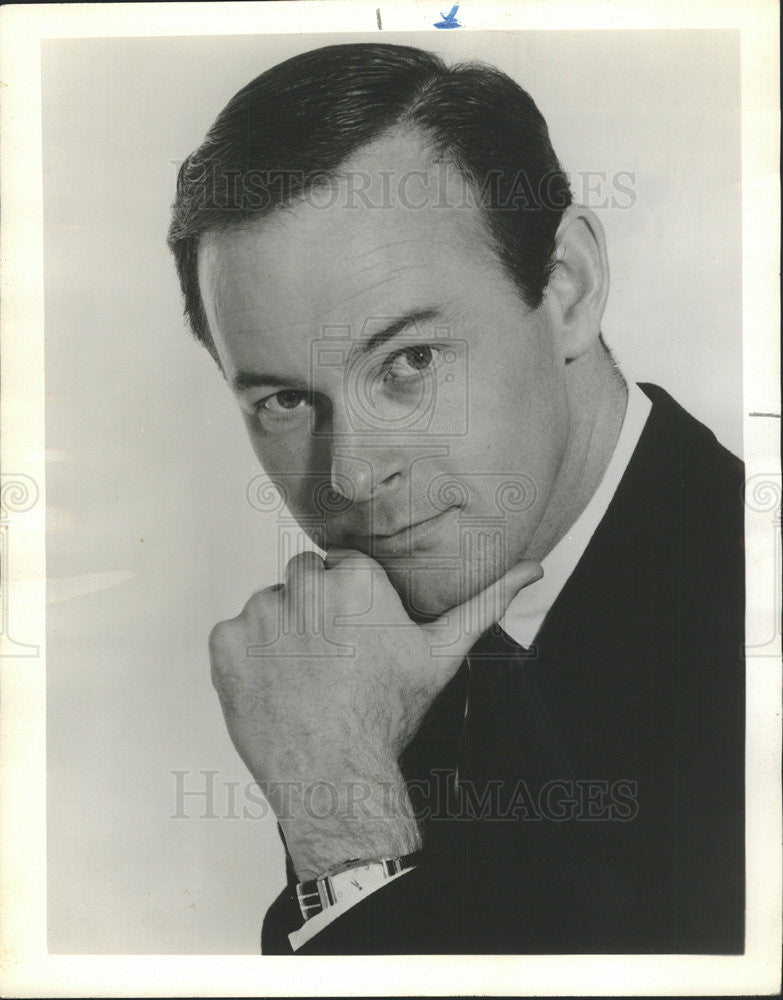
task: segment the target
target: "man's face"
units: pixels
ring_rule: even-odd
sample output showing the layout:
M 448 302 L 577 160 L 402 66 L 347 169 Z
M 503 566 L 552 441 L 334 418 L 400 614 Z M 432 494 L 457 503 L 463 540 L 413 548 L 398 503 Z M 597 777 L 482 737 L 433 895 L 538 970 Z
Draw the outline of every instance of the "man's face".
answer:
M 547 302 L 535 311 L 528 310 L 488 244 L 477 208 L 466 207 L 465 182 L 451 169 L 445 183 L 415 137 L 395 136 L 372 143 L 345 168 L 347 180 L 261 220 L 205 237 L 200 252 L 200 286 L 213 337 L 227 380 L 233 386 L 257 456 L 272 481 L 279 484 L 291 513 L 319 546 L 361 549 L 382 564 L 410 612 L 419 618 L 436 615 L 476 594 L 523 557 L 541 558 L 556 478 L 570 434 L 563 359 Z

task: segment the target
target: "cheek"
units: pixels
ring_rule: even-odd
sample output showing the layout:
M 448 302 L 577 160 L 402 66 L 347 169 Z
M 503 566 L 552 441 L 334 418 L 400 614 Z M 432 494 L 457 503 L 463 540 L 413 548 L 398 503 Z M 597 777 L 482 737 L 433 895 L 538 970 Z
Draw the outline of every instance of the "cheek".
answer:
M 305 428 L 280 435 L 265 434 L 260 431 L 254 418 L 245 416 L 245 422 L 254 452 L 264 471 L 280 493 L 290 513 L 297 519 L 310 519 L 322 516 L 329 499 L 330 474 L 328 449 L 324 450 L 322 440 Z
M 474 511 L 489 518 L 498 517 L 514 528 L 514 533 L 525 533 L 527 527 L 536 523 L 548 501 L 562 460 L 567 439 L 567 424 L 563 393 L 557 380 L 550 378 L 538 384 L 534 378 L 507 376 L 496 380 L 493 391 L 474 392 L 471 407 L 470 433 L 452 450 L 452 471 L 467 474 L 474 489 Z
M 272 477 L 277 474 L 293 475 L 298 474 L 307 474 L 314 463 L 314 447 L 317 443 L 310 431 L 309 425 L 294 429 L 285 433 L 272 434 L 261 431 L 257 417 L 243 415 L 247 432 L 254 452 L 263 469 Z

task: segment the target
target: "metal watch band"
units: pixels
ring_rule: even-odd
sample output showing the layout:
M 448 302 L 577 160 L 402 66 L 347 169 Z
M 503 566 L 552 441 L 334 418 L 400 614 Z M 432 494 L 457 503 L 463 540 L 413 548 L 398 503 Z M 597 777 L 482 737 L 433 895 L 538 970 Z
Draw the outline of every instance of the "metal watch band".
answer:
M 338 902 L 338 891 L 336 880 L 345 875 L 359 888 L 357 877 L 360 873 L 373 879 L 386 880 L 414 866 L 419 856 L 419 852 L 395 858 L 387 858 L 370 861 L 353 860 L 315 879 L 299 883 L 296 887 L 297 896 L 302 917 L 307 920 Z

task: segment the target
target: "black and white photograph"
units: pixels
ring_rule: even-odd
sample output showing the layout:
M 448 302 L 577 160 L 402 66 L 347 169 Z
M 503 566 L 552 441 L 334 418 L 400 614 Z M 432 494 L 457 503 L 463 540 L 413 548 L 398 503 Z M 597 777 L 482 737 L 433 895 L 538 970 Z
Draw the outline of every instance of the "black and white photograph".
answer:
M 303 3 L 109 5 L 59 11 L 37 27 L 39 62 L 9 79 L 36 82 L 38 133 L 25 153 L 12 102 L 4 125 L 4 251 L 23 245 L 3 292 L 3 623 L 4 747 L 12 753 L 2 825 L 11 996 L 56 995 L 315 995 L 345 991 L 392 994 L 764 994 L 780 983 L 780 535 L 777 110 L 774 5 L 698 5 L 681 22 L 607 8 L 594 23 L 544 3 L 541 18 L 473 8 Z

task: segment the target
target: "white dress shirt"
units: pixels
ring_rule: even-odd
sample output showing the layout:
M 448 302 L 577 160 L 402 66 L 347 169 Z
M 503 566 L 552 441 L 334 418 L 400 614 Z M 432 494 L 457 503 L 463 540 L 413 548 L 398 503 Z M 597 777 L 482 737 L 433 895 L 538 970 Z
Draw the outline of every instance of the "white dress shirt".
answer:
M 651 410 L 651 401 L 635 383 L 629 383 L 626 410 L 616 446 L 600 483 L 593 496 L 569 531 L 541 562 L 544 572 L 544 577 L 525 588 L 512 600 L 499 624 L 512 639 L 527 649 L 532 645 L 549 611 L 582 557 L 596 529 L 603 518 L 633 455 Z M 306 922 L 303 927 L 288 936 L 294 952 L 344 912 L 384 884 L 380 882 L 369 891 L 357 892 L 354 897 L 344 896 L 339 903 L 326 909 Z M 403 877 L 407 872 L 401 872 L 393 878 Z

